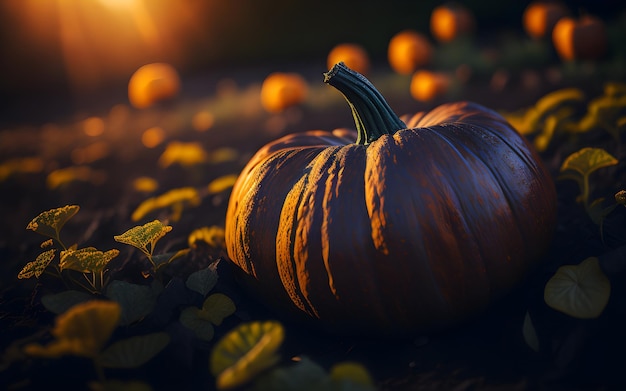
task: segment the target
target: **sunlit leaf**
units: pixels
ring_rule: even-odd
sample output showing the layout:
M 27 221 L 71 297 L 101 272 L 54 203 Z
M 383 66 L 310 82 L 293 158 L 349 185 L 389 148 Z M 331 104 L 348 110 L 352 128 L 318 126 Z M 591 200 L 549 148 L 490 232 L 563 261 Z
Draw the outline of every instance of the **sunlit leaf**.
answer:
M 104 252 L 91 247 L 74 250 L 69 249 L 61 252 L 59 266 L 61 270 L 69 269 L 85 273 L 89 272 L 94 273 L 100 273 L 112 259 L 119 255 L 119 250 L 114 249 Z
M 26 279 L 34 276 L 38 279 L 42 273 L 43 273 L 55 256 L 55 249 L 50 249 L 38 255 L 35 261 L 27 263 L 25 267 L 20 271 L 18 275 L 18 279 Z
M 31 230 L 48 237 L 58 239 L 58 234 L 67 221 L 77 213 L 80 208 L 78 205 L 66 205 L 66 206 L 49 210 L 41 213 L 36 217 L 27 225 L 26 229 Z
M 243 385 L 265 370 L 275 365 L 280 360 L 277 351 L 284 339 L 284 330 L 281 324 L 273 321 L 261 322 L 256 321 L 242 324 L 222 338 L 212 349 L 210 363 L 211 373 L 217 377 L 217 389 L 229 389 Z
M 233 314 L 236 309 L 234 302 L 226 295 L 220 293 L 216 293 L 211 295 L 204 301 L 202 309 L 203 317 L 216 325 L 220 325 L 225 318 Z
M 48 239 L 40 244 L 40 248 L 45 248 L 50 247 L 54 245 L 54 240 L 52 239 Z
M 189 206 L 194 207 L 200 205 L 201 199 L 199 192 L 194 187 L 185 187 L 181 188 L 173 189 L 159 196 L 150 198 L 142 202 L 131 215 L 131 218 L 134 222 L 140 220 L 148 214 L 156 210 L 167 208 L 181 208 L 185 206 Z
M 76 181 L 88 182 L 97 185 L 101 185 L 106 181 L 107 175 L 105 171 L 99 170 L 95 170 L 87 166 L 74 166 L 55 170 L 49 173 L 47 177 L 47 185 L 49 189 L 55 189 L 63 185 Z
M 57 315 L 65 312 L 77 304 L 93 300 L 93 296 L 84 292 L 73 290 L 67 290 L 55 294 L 51 294 L 42 296 L 41 301 L 42 305 L 49 311 Z
M 598 258 L 591 257 L 586 259 L 578 265 L 571 265 L 561 266 L 552 278 L 547 282 L 544 292 L 544 300 L 550 307 L 576 318 L 596 318 L 602 313 L 609 300 L 611 288 L 610 282 L 600 267 Z
M 66 354 L 92 358 L 96 357 L 117 326 L 120 314 L 120 306 L 114 302 L 99 300 L 93 300 L 84 303 L 78 304 L 56 318 L 52 334 L 56 339 L 49 344 L 44 346 L 34 344 L 25 347 L 26 354 L 48 357 L 59 357 Z
M 201 241 L 207 243 L 210 247 L 217 248 L 224 248 L 225 244 L 225 232 L 223 227 L 212 225 L 214 226 L 208 227 L 202 227 L 195 230 L 189 235 L 188 239 L 188 243 L 190 247 L 195 248 L 197 241 Z
M 181 311 L 179 319 L 182 324 L 186 327 L 193 331 L 196 336 L 200 339 L 206 341 L 210 341 L 214 336 L 214 329 L 213 325 L 209 320 L 205 319 L 200 315 L 201 311 L 199 308 L 193 307 L 188 307 Z
M 374 390 L 374 383 L 370 374 L 364 366 L 358 363 L 352 362 L 342 362 L 334 365 L 330 371 L 330 377 L 333 382 L 338 384 L 345 383 L 350 383 L 361 387 L 358 389 L 367 390 Z
M 213 180 L 208 184 L 207 189 L 209 194 L 219 193 L 228 189 L 232 188 L 236 181 L 239 175 L 233 174 L 229 175 L 222 176 Z
M 529 313 L 527 311 L 523 322 L 522 331 L 523 336 L 526 343 L 532 350 L 538 352 L 540 348 L 539 341 L 536 331 Z
M 146 335 L 132 337 L 116 342 L 103 351 L 98 360 L 102 366 L 112 368 L 135 368 L 142 365 L 151 359 L 164 349 L 170 343 L 170 338 L 168 334 L 164 332 L 159 332 Z
M 192 142 L 184 143 L 186 142 L 173 141 L 168 144 L 165 150 L 159 159 L 159 165 L 164 168 L 168 167 L 174 164 L 178 164 L 184 167 L 188 167 L 207 162 L 208 158 L 208 154 L 199 142 Z
M 207 268 L 199 270 L 189 275 L 186 281 L 187 288 L 199 293 L 204 296 L 214 288 L 218 280 L 217 266 L 219 262 L 219 260 L 210 264 Z
M 584 94 L 580 89 L 574 88 L 566 88 L 549 93 L 538 100 L 534 107 L 528 110 L 524 119 L 524 126 L 528 129 L 535 129 L 542 120 L 549 114 L 561 106 L 570 103 L 582 101 L 584 98 Z
M 44 162 L 42 158 L 38 157 L 25 157 L 23 158 L 19 158 L 11 159 L 0 164 L 0 182 L 4 181 L 9 177 L 14 174 L 25 173 L 38 173 L 42 171 L 44 167 Z
M 121 308 L 121 313 L 120 324 L 127 325 L 140 320 L 150 313 L 154 308 L 156 304 L 156 294 L 150 286 L 135 284 L 119 280 L 113 280 L 107 287 L 106 296 L 118 303 Z
M 603 149 L 597 148 L 585 147 L 567 157 L 561 166 L 560 171 L 572 170 L 579 173 L 583 176 L 586 176 L 595 171 L 601 168 L 615 165 L 619 162 L 617 159 Z
M 114 239 L 118 242 L 130 245 L 143 251 L 147 251 L 147 245 L 150 244 L 154 247 L 157 241 L 169 232 L 171 231 L 172 227 L 164 224 L 158 220 L 154 220 L 141 226 L 133 227 L 122 234 L 114 236 Z

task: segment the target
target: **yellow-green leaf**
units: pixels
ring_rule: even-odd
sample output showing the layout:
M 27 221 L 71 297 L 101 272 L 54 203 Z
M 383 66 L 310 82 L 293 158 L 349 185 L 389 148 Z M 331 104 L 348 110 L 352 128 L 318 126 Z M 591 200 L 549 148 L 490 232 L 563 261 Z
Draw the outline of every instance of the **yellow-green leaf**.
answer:
M 188 243 L 190 247 L 195 248 L 197 241 L 201 241 L 206 243 L 210 246 L 216 248 L 224 248 L 225 244 L 225 232 L 223 227 L 217 226 L 212 226 L 210 227 L 202 227 L 195 230 L 188 236 Z
M 181 208 L 185 205 L 192 206 L 198 206 L 201 202 L 201 198 L 199 193 L 194 187 L 184 187 L 182 188 L 173 189 L 159 196 L 150 198 L 142 202 L 131 215 L 131 219 L 134 221 L 138 221 L 150 213 L 156 210 L 169 207 L 174 209 Z
M 330 378 L 335 383 L 349 382 L 363 387 L 363 389 L 374 389 L 374 383 L 370 374 L 364 366 L 359 363 L 351 362 L 342 362 L 334 365 L 330 371 Z
M 284 339 L 284 330 L 281 324 L 273 321 L 261 322 L 256 321 L 242 324 L 222 338 L 214 347 L 212 351 L 210 365 L 212 374 L 217 377 L 217 388 L 221 390 L 235 388 L 248 382 L 260 373 L 276 364 L 280 360 L 277 351 Z
M 108 263 L 112 259 L 119 255 L 119 250 L 115 249 L 104 252 L 98 250 L 92 247 L 85 248 L 76 250 L 70 249 L 61 252 L 59 266 L 61 270 L 69 269 L 85 273 L 89 272 L 94 273 L 100 273 Z
M 59 232 L 66 222 L 77 213 L 79 209 L 79 205 L 66 205 L 66 206 L 49 210 L 41 213 L 36 217 L 27 225 L 26 229 L 31 230 L 43 235 L 56 239 L 58 239 Z
M 578 265 L 571 265 L 561 266 L 554 275 L 547 283 L 544 290 L 544 300 L 550 307 L 574 317 L 585 319 L 598 317 L 603 311 L 609 300 L 611 288 L 610 282 L 600 267 L 598 258 L 592 257 L 586 259 Z
M 595 171 L 601 168 L 616 165 L 619 161 L 605 150 L 600 148 L 586 147 L 568 156 L 563 163 L 560 169 L 561 172 L 568 170 L 574 171 L 579 173 L 583 176 L 586 176 Z
M 171 166 L 173 164 L 178 164 L 184 167 L 189 167 L 206 162 L 208 159 L 208 155 L 200 143 L 196 142 L 192 142 L 184 143 L 186 142 L 173 141 L 168 144 L 165 150 L 159 159 L 159 165 L 164 168 Z
M 202 317 L 208 320 L 215 325 L 220 325 L 225 318 L 233 314 L 236 309 L 234 302 L 226 295 L 220 293 L 216 293 L 211 295 L 204 301 L 202 309 Z
M 232 188 L 236 181 L 239 175 L 231 174 L 229 175 L 225 175 L 217 178 L 213 180 L 208 184 L 207 189 L 209 194 L 219 193 L 228 189 Z
M 92 358 L 97 356 L 117 326 L 120 314 L 120 305 L 114 302 L 101 300 L 92 300 L 74 306 L 56 318 L 52 334 L 56 338 L 49 345 L 43 346 L 36 344 L 27 345 L 24 351 L 28 354 L 47 357 L 59 357 L 67 354 Z
M 34 275 L 38 279 L 40 276 L 54 258 L 56 249 L 51 249 L 39 254 L 35 261 L 27 263 L 25 267 L 20 271 L 18 275 L 18 279 L 28 279 Z
M 143 251 L 147 251 L 147 245 L 150 244 L 154 247 L 155 243 L 166 234 L 171 231 L 172 227 L 164 224 L 158 220 L 154 220 L 143 225 L 134 227 L 119 235 L 114 236 L 114 239 L 118 242 L 130 245 Z
M 574 88 L 566 88 L 549 93 L 538 100 L 534 107 L 530 108 L 526 113 L 524 119 L 524 126 L 531 131 L 537 127 L 548 114 L 563 105 L 569 103 L 582 101 L 584 98 L 584 94 L 580 89 Z

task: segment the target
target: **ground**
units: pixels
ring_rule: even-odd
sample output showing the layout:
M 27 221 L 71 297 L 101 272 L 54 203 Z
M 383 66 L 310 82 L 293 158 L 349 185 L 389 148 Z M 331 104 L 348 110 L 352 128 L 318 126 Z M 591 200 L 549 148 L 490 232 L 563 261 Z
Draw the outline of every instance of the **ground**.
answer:
M 323 84 L 317 69 L 299 68 L 312 86 L 310 102 L 278 114 L 266 114 L 257 102 L 261 74 L 250 73 L 220 78 L 197 77 L 184 81 L 183 94 L 175 100 L 144 110 L 133 109 L 124 102 L 96 109 L 92 112 L 65 116 L 50 122 L 38 118 L 34 123 L 11 125 L 0 131 L 0 151 L 3 161 L 26 157 L 38 157 L 43 165 L 32 172 L 13 172 L 0 180 L 2 226 L 0 230 L 0 266 L 1 382 L 4 389 L 23 390 L 60 385 L 81 388 L 97 377 L 88 361 L 80 358 L 42 359 L 24 356 L 21 349 L 26 343 L 47 341 L 55 317 L 41 305 L 41 296 L 62 286 L 52 278 L 17 280 L 20 269 L 40 253 L 41 236 L 24 228 L 39 212 L 74 203 L 82 208 L 62 230 L 65 241 L 102 249 L 121 248 L 112 271 L 113 275 L 137 278 L 144 265 L 141 254 L 114 242 L 113 237 L 136 225 L 129 217 L 144 199 L 183 186 L 203 188 L 214 179 L 239 172 L 254 151 L 271 139 L 290 132 L 351 126 L 351 114 L 339 95 Z M 593 197 L 604 197 L 608 206 L 614 194 L 626 185 L 621 144 L 606 131 L 597 130 L 581 135 L 561 137 L 540 154 L 553 177 L 558 192 L 558 222 L 550 250 L 518 288 L 475 319 L 450 330 L 395 340 L 366 339 L 326 335 L 283 320 L 287 336 L 280 353 L 285 364 L 293 357 L 307 356 L 327 369 L 337 362 L 355 361 L 365 365 L 380 390 L 607 390 L 626 385 L 624 347 L 625 306 L 619 301 L 624 289 L 622 246 L 626 245 L 626 209 L 620 206 L 605 218 L 602 233 L 576 200 L 579 190 L 574 181 L 558 179 L 560 166 L 567 155 L 586 146 L 605 148 L 621 162 L 593 174 Z M 545 93 L 569 86 L 583 89 L 588 100 L 601 94 L 605 83 L 613 80 L 588 64 L 580 67 L 576 77 L 554 77 L 562 68 L 502 72 L 491 78 L 477 76 L 455 91 L 426 103 L 415 102 L 407 93 L 407 78 L 383 70 L 371 76 L 398 114 L 428 109 L 445 100 L 470 99 L 507 114 L 531 106 Z M 172 336 L 172 342 L 161 354 L 139 369 L 107 371 L 107 379 L 139 379 L 156 389 L 213 389 L 216 382 L 207 369 L 211 343 L 199 341 L 176 321 L 158 323 L 153 319 L 146 329 L 161 327 Z M 611 298 L 603 314 L 595 319 L 576 319 L 548 307 L 543 300 L 543 286 L 560 265 L 578 263 L 589 256 L 598 256 L 612 284 Z M 165 299 L 175 300 L 169 309 L 176 308 L 182 275 L 219 258 L 217 290 L 225 293 L 235 301 L 238 311 L 216 329 L 216 339 L 245 320 L 282 319 L 245 294 L 232 278 L 232 268 L 223 252 L 194 250 L 168 270 Z M 158 243 L 159 253 L 186 248 L 188 234 L 201 226 L 223 226 L 229 189 L 203 195 L 200 205 L 183 209 L 180 219 L 170 222 L 174 229 Z M 213 157 L 190 167 L 158 163 L 166 144 L 172 141 L 197 142 Z M 53 185 L 48 173 L 71 166 L 89 167 L 88 176 Z M 528 347 L 521 330 L 527 312 L 531 316 L 539 343 L 539 352 Z M 166 140 L 152 149 L 140 142 L 145 130 L 157 126 L 165 130 Z M 213 124 L 203 131 L 193 129 L 192 116 L 203 110 L 213 113 Z M 143 175 L 157 180 L 159 189 L 146 193 L 136 190 L 132 182 Z M 106 131 L 93 137 L 85 133 L 86 119 L 100 118 Z M 168 208 L 151 213 L 150 218 L 173 218 Z M 125 328 L 119 336 L 133 333 Z

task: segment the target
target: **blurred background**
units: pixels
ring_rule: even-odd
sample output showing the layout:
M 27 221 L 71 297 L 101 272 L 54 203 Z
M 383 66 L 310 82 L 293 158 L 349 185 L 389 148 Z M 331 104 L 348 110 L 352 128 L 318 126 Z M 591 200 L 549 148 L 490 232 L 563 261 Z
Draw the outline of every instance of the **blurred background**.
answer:
M 185 80 L 211 75 L 215 77 L 237 70 L 253 69 L 282 70 L 289 68 L 290 64 L 305 63 L 321 71 L 325 70 L 327 52 L 339 42 L 356 42 L 366 49 L 374 62 L 384 63 L 389 38 L 400 30 L 410 28 L 427 34 L 431 9 L 443 2 L 436 0 L 414 1 L 356 1 L 234 0 L 230 1 L 198 0 L 1 0 L 0 5 L 0 112 L 0 122 L 7 123 L 29 121 L 36 107 L 39 116 L 47 117 L 86 108 L 108 99 L 112 102 L 126 101 L 126 87 L 131 74 L 142 65 L 153 62 L 165 62 L 174 66 Z M 521 16 L 529 1 L 476 0 L 460 2 L 474 11 L 479 39 L 494 40 L 502 33 L 523 35 Z M 587 12 L 609 19 L 618 17 L 624 8 L 620 1 L 578 1 L 565 2 L 575 12 Z

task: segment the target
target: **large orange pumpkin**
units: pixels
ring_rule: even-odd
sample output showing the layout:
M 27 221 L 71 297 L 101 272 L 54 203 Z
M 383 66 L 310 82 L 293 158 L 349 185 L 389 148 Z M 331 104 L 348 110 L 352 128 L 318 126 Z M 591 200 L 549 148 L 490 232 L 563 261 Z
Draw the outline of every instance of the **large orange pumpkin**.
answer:
M 235 266 L 240 282 L 281 316 L 307 321 L 312 326 L 339 333 L 398 336 L 448 327 L 482 311 L 491 301 L 510 291 L 548 246 L 555 222 L 556 196 L 552 180 L 530 145 L 499 114 L 478 104 L 463 102 L 442 105 L 427 113 L 419 113 L 400 120 L 370 82 L 339 63 L 325 75 L 325 81 L 343 93 L 352 108 L 358 130 L 313 131 L 291 134 L 265 145 L 252 157 L 234 185 L 227 210 L 225 233 L 228 256 Z
M 469 34 L 474 30 L 475 22 L 473 13 L 466 7 L 456 2 L 448 2 L 433 9 L 430 19 L 430 29 L 433 36 L 440 42 L 450 42 L 461 36 Z
M 558 2 L 541 1 L 534 1 L 529 4 L 523 13 L 522 22 L 524 29 L 529 36 L 534 39 L 540 39 L 546 37 L 550 38 L 552 33 L 553 28 L 559 19 L 567 15 L 569 11 L 567 7 L 562 3 Z
M 570 17 L 564 17 L 559 20 L 554 27 L 552 34 L 553 44 L 558 54 L 562 59 L 567 61 L 574 60 L 593 60 L 601 58 L 606 52 L 608 39 L 605 24 L 602 19 L 592 15 L 585 15 L 577 19 Z

